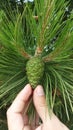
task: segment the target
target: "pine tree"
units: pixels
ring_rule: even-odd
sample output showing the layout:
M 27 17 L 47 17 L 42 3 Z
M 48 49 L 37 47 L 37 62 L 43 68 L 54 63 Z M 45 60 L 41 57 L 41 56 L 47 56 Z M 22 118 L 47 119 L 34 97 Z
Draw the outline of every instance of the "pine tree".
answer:
M 17 10 L 12 10 L 10 6 L 8 6 L 8 11 L 7 15 L 4 14 L 3 20 L 2 20 L 0 28 L 0 46 L 1 44 L 0 53 L 0 109 L 3 108 L 8 107 L 14 99 L 19 91 L 29 82 L 32 86 L 34 90 L 38 83 L 42 85 L 44 90 L 49 111 L 52 110 L 59 117 L 61 121 L 67 125 L 71 129 L 73 129 L 73 118 L 72 120 L 73 112 L 73 11 L 71 11 L 69 16 L 66 20 L 65 17 L 66 7 L 70 4 L 64 0 L 34 0 L 33 4 L 28 2 L 24 5 L 24 9 L 22 13 L 17 6 Z M 31 118 L 35 112 L 34 107 L 31 102 L 28 112 L 30 117 Z

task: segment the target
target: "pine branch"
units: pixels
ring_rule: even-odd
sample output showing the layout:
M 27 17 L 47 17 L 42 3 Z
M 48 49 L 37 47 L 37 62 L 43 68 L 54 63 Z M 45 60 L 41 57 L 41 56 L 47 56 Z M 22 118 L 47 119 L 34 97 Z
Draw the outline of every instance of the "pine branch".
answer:
M 50 55 L 43 58 L 45 61 L 51 61 L 60 56 L 59 55 L 59 54 L 64 53 L 63 51 L 64 47 L 68 46 L 66 45 L 68 40 L 70 39 L 70 34 L 68 33 L 65 37 L 63 42 L 62 40 L 62 43 L 57 47 L 53 50 L 53 52 L 49 54 Z M 66 50 L 64 50 L 65 51 L 66 53 Z M 69 46 L 70 46 L 70 45 L 69 44 Z M 71 47 L 72 47 L 72 46 L 71 45 Z M 69 49 L 69 48 L 68 47 L 68 49 Z M 67 58 L 67 55 L 66 56 Z M 69 56 L 69 55 L 68 54 L 68 56 Z M 64 59 L 64 56 L 63 57 Z
M 73 111 L 73 43 L 73 15 L 72 11 L 68 19 L 64 20 L 65 10 L 69 3 L 64 1 L 66 0 L 50 0 L 44 1 L 46 0 L 40 0 L 42 1 L 35 0 L 32 9 L 32 5 L 28 3 L 25 4 L 24 10 L 21 14 L 17 8 L 14 12 L 9 8 L 9 17 L 5 16 L 1 23 L 0 34 L 0 41 L 1 45 L 0 54 L 0 108 L 3 108 L 3 106 L 7 106 L 7 104 L 10 104 L 16 96 L 19 91 L 23 88 L 25 84 L 27 84 L 30 80 L 28 82 L 27 67 L 27 62 L 32 64 L 28 65 L 32 67 L 30 73 L 31 71 L 33 72 L 32 77 L 36 75 L 42 67 L 42 65 L 40 62 L 41 61 L 45 67 L 43 67 L 43 71 L 41 72 L 41 76 L 43 72 L 44 73 L 39 83 L 43 86 L 48 106 L 49 112 L 54 111 L 63 122 L 67 123 L 67 118 L 68 120 L 71 118 L 71 114 Z M 33 116 L 34 108 L 32 104 L 31 104 L 29 109 L 28 112 L 31 117 Z M 34 70 L 34 68 L 39 68 L 38 70 Z M 37 62 L 39 58 L 40 58 L 39 62 Z M 37 56 L 37 61 L 35 60 L 36 58 Z M 64 114 L 66 116 L 63 116 L 63 112 Z M 34 59 L 34 64 L 33 61 L 33 57 Z M 10 16 L 11 13 L 11 18 Z M 28 68 L 30 71 L 29 67 Z
M 73 92 L 73 78 L 72 80 L 73 73 L 72 75 L 73 71 L 73 67 L 72 69 L 73 64 L 73 60 L 69 61 L 63 61 L 56 63 L 54 62 L 46 64 L 48 65 L 48 69 L 46 66 L 47 70 L 45 71 L 47 71 L 49 76 L 50 76 L 50 79 L 52 84 L 50 84 L 50 88 L 52 88 L 52 89 L 52 94 L 54 90 L 54 93 L 56 89 L 55 101 L 56 99 L 57 95 L 59 99 L 61 97 L 61 99 L 60 99 L 58 100 L 62 102 L 61 100 L 62 98 L 63 99 L 65 106 L 64 106 L 65 108 L 68 119 L 69 119 L 69 115 L 68 108 L 67 109 L 68 105 L 66 104 L 70 103 L 69 104 L 71 111 L 73 111 L 73 100 L 72 102 L 73 95 L 72 90 Z M 54 99 L 52 99 L 52 105 L 54 108 L 53 104 Z M 51 93 L 51 92 L 47 92 L 47 91 L 51 91 L 46 89 L 46 91 L 47 93 Z M 48 100 L 49 102 L 49 96 L 47 96 Z M 63 104 L 61 103 L 59 106 L 60 106 Z M 48 84 L 50 82 L 49 80 Z M 59 93 L 56 92 L 60 91 L 59 92 Z M 56 104 L 56 103 L 54 104 L 55 106 Z M 68 74 L 68 78 L 67 76 Z M 61 96 L 62 95 L 62 97 Z
M 46 6 L 47 5 L 46 9 L 47 7 L 47 10 L 42 24 L 42 27 L 39 37 L 40 35 L 39 39 L 38 44 L 41 49 L 41 51 L 42 51 L 44 44 L 44 36 L 47 25 L 48 27 L 48 22 L 51 14 L 53 10 L 54 2 L 53 0 L 51 2 L 47 2 Z M 51 10 L 52 10 L 52 11 L 51 12 Z

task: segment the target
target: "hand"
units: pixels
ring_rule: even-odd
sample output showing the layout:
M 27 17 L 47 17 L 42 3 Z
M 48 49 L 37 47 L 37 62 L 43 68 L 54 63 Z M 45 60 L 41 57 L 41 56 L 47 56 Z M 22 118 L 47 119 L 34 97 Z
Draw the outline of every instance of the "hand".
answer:
M 39 120 L 38 116 L 35 120 L 35 122 L 30 125 L 29 126 L 29 121 L 26 108 L 27 108 L 27 104 L 28 106 L 30 99 L 31 94 L 32 96 L 32 89 L 30 85 L 29 84 L 24 87 L 24 88 L 18 95 L 8 110 L 7 113 L 8 129 L 11 130 L 70 130 L 61 122 L 60 121 L 53 113 L 51 117 L 52 118 L 50 118 L 47 105 L 46 102 L 46 101 L 43 89 L 40 85 L 36 87 L 36 88 L 33 93 L 33 102 L 36 110 L 43 123 L 41 125 L 37 125 L 39 124 Z

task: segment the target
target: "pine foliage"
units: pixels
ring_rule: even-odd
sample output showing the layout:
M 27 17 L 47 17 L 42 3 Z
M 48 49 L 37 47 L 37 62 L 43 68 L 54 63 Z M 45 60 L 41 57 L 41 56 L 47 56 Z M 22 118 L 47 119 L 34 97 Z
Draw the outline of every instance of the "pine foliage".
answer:
M 1 46 L 0 53 L 0 108 L 4 107 L 10 104 L 16 96 L 19 91 L 29 82 L 26 73 L 26 64 L 28 60 L 34 56 L 41 55 L 42 58 L 45 64 L 45 71 L 41 83 L 43 85 L 47 102 L 48 104 L 48 108 L 55 112 L 58 117 L 65 123 L 66 123 L 72 127 L 72 125 L 73 124 L 68 124 L 67 118 L 71 123 L 71 118 L 73 111 L 73 11 L 71 11 L 70 16 L 66 19 L 64 19 L 65 15 L 66 8 L 69 4 L 69 2 L 65 2 L 65 0 L 34 0 L 34 1 L 33 5 L 28 3 L 25 4 L 23 12 L 21 13 L 17 6 L 17 10 L 11 10 L 11 8 L 9 5 L 8 17 L 5 13 L 1 23 L 0 30 L 0 42 Z

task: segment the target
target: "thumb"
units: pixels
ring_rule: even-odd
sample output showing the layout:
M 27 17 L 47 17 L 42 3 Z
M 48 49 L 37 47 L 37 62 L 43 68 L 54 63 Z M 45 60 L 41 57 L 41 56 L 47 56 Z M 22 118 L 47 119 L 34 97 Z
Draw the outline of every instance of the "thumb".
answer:
M 34 105 L 39 115 L 43 122 L 45 122 L 49 116 L 48 108 L 46 102 L 45 93 L 44 95 L 43 87 L 39 85 L 38 85 L 34 91 L 33 95 L 33 99 Z

